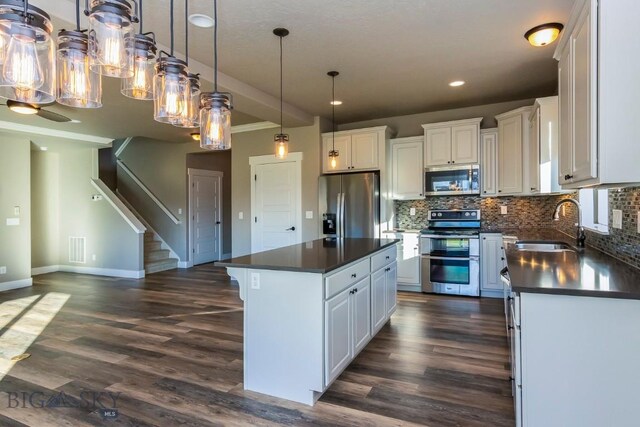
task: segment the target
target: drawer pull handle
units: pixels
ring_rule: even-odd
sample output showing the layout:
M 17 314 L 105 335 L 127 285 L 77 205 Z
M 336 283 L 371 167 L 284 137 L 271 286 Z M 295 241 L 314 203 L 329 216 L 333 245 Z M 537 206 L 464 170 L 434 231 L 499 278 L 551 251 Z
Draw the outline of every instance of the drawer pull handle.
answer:
M 354 272 L 351 276 L 352 278 L 356 278 L 357 276 L 356 272 L 355 274 Z
M 513 330 L 515 328 L 513 326 L 509 325 L 508 328 L 509 330 Z
M 390 260 L 390 256 L 386 256 L 387 261 L 389 258 Z

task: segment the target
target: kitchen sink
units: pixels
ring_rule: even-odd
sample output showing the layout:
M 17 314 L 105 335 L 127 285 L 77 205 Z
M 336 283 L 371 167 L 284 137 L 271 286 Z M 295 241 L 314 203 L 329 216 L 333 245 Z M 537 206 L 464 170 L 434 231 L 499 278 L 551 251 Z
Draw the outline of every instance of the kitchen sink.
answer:
M 557 241 L 517 241 L 515 245 L 518 250 L 523 251 L 548 252 L 561 252 L 568 251 L 575 252 L 575 249 L 570 245 L 566 243 Z

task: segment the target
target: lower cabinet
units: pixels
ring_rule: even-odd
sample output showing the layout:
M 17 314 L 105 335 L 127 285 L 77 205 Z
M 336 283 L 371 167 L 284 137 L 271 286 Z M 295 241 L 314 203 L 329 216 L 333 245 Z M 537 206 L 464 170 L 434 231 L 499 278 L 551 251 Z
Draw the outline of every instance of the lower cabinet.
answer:
M 395 312 L 397 304 L 397 262 L 394 261 L 392 264 L 385 268 L 385 279 L 386 299 L 386 303 L 387 319 Z
M 394 262 L 372 274 L 371 279 L 371 310 L 372 314 L 371 319 L 371 328 L 374 334 L 381 328 L 395 311 L 397 304 L 397 261 Z
M 480 274 L 481 278 L 481 296 L 486 297 L 503 298 L 503 286 L 500 276 L 500 272 L 506 264 L 502 234 L 492 233 L 483 233 L 480 237 L 480 248 L 481 270 Z

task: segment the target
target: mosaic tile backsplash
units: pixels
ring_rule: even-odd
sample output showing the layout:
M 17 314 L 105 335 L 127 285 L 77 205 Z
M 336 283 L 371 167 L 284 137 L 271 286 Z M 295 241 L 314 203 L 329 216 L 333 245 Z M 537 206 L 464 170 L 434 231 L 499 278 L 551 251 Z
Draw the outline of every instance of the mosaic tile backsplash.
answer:
M 395 227 L 406 229 L 421 229 L 427 226 L 427 211 L 431 209 L 481 209 L 483 229 L 497 229 L 556 228 L 572 236 L 575 235 L 576 212 L 573 205 L 566 203 L 565 214 L 559 222 L 553 221 L 552 217 L 557 202 L 563 198 L 570 197 L 576 198 L 577 194 L 527 197 L 482 198 L 475 196 L 433 197 L 412 201 L 395 201 Z M 604 235 L 587 231 L 587 245 L 606 253 L 640 269 L 640 236 L 638 232 L 637 213 L 640 209 L 640 187 L 609 191 L 609 223 L 612 224 L 612 209 L 622 209 L 623 225 L 621 230 L 610 227 L 610 235 Z M 500 208 L 507 205 L 508 215 L 500 215 Z M 416 209 L 416 216 L 410 216 L 409 214 L 412 207 Z

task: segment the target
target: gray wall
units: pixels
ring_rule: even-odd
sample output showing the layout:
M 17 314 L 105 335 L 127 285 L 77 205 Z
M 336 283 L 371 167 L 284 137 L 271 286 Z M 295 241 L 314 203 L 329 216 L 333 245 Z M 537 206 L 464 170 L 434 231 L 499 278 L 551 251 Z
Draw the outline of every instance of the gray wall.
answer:
M 32 243 L 31 262 L 33 267 L 53 266 L 60 264 L 59 240 L 60 236 L 59 231 L 59 171 L 60 157 L 59 153 L 36 151 L 31 151 L 31 192 L 32 214 Z
M 31 229 L 30 218 L 31 214 L 30 187 L 30 140 L 2 135 L 0 139 L 0 266 L 6 266 L 7 274 L 0 275 L 0 283 L 29 279 L 31 275 Z M 6 218 L 15 218 L 14 207 L 20 207 L 20 226 L 6 226 Z
M 492 128 L 497 126 L 495 116 L 502 113 L 524 106 L 528 106 L 533 105 L 535 99 L 522 100 L 484 105 L 455 109 L 384 118 L 338 125 L 338 130 L 348 130 L 387 125 L 391 127 L 396 133 L 396 138 L 413 136 L 417 136 L 423 134 L 422 124 L 465 119 L 479 117 L 485 117 L 480 127 L 485 128 Z

